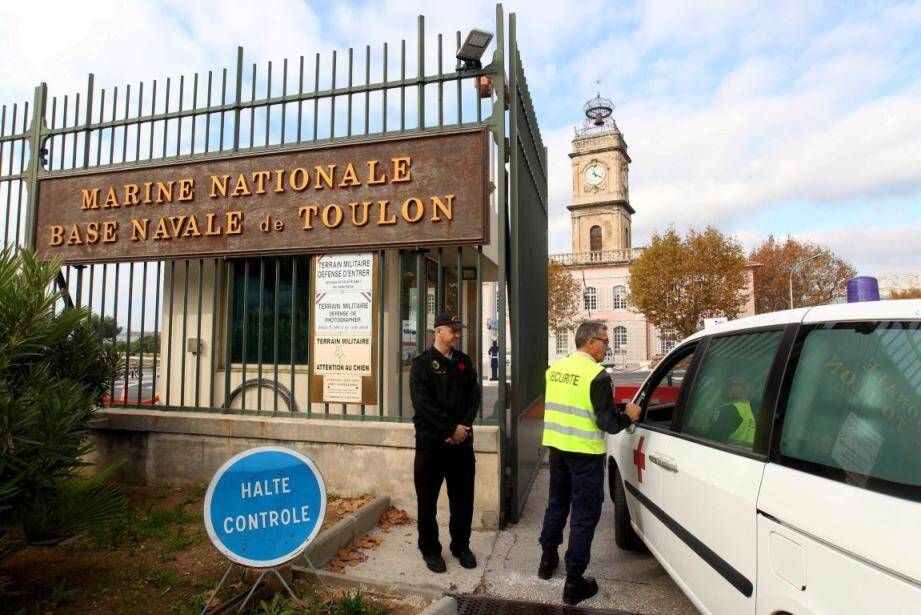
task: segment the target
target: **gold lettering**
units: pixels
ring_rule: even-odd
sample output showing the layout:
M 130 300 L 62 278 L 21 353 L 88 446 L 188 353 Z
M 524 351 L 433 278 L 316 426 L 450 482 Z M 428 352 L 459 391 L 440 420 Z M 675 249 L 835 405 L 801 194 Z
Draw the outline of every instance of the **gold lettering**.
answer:
M 329 204 L 322 210 L 322 220 L 324 225 L 328 228 L 335 228 L 340 225 L 343 217 L 342 209 L 336 204 Z
M 110 187 L 107 192 L 105 201 L 102 207 L 105 208 L 119 207 L 119 203 L 117 197 L 114 187 Z
M 243 211 L 228 211 L 226 214 L 226 235 L 242 234 L 242 221 L 244 217 Z
M 389 200 L 378 200 L 379 214 L 378 225 L 387 225 L 396 224 L 397 220 L 395 214 L 388 215 Z
M 152 182 L 144 182 L 145 193 L 143 203 L 148 204 L 152 203 L 151 192 L 152 186 Z
M 207 226 L 205 234 L 207 236 L 211 236 L 220 235 L 222 231 L 222 227 L 220 225 L 214 226 L 214 219 L 217 215 L 213 213 L 206 213 L 207 221 Z
M 112 243 L 117 241 L 117 237 L 116 233 L 118 225 L 117 221 L 111 220 L 113 221 L 106 221 L 102 223 L 102 243 Z
M 314 204 L 309 206 L 301 206 L 298 211 L 300 216 L 304 218 L 303 230 L 312 230 L 312 218 L 316 216 L 320 208 Z
M 169 239 L 170 238 L 165 218 L 161 217 L 158 222 L 153 238 L 153 240 Z
M 168 182 L 157 182 L 157 194 L 156 203 L 160 204 L 165 202 L 170 203 L 173 199 L 173 188 L 175 181 L 170 179 Z
M 418 222 L 424 214 L 424 205 L 420 199 L 415 197 L 410 197 L 403 202 L 401 212 L 404 219 L 409 222 L 414 223 Z M 410 205 L 415 205 L 415 215 L 410 215 Z
M 149 221 L 148 217 L 143 219 L 131 219 L 132 227 L 131 241 L 137 241 L 140 239 L 146 240 L 149 226 Z
M 338 185 L 339 187 L 356 186 L 361 185 L 361 183 L 358 179 L 355 169 L 352 163 L 349 163 L 346 168 L 344 175 L 341 181 Z
M 90 190 L 84 189 L 82 191 L 82 203 L 81 210 L 95 209 L 99 208 L 98 202 L 99 188 Z
M 450 194 L 445 196 L 447 203 L 443 202 L 438 196 L 434 196 L 430 197 L 433 208 L 431 219 L 432 222 L 437 222 L 442 220 L 439 214 L 439 210 L 443 214 L 448 221 L 453 220 L 453 200 L 456 195 Z
M 289 186 L 295 191 L 300 192 L 307 188 L 309 184 L 309 176 L 308 172 L 305 168 L 299 167 L 292 171 L 289 176 Z
M 328 188 L 332 189 L 334 187 L 335 169 L 337 165 L 333 164 L 327 165 L 329 172 L 328 172 L 320 165 L 315 166 L 315 176 L 316 178 L 315 189 L 321 189 L 321 179 L 326 183 Z
M 193 214 L 188 217 L 186 228 L 182 236 L 185 237 L 197 237 L 201 236 L 200 228 L 195 215 Z
M 376 160 L 368 160 L 368 179 L 366 182 L 367 185 L 377 185 L 386 183 L 387 179 L 385 173 L 381 170 L 380 176 L 376 178 L 375 175 L 377 169 L 378 161 Z
M 249 196 L 252 194 L 247 184 L 245 176 L 246 175 L 240 174 L 233 192 L 232 191 L 231 197 L 244 196 Z
M 211 175 L 211 182 L 210 197 L 215 199 L 218 195 L 220 191 L 220 196 L 225 197 L 227 196 L 228 182 L 231 175 L 215 176 Z
M 252 180 L 256 182 L 256 194 L 265 194 L 265 182 L 270 178 L 271 174 L 269 171 L 257 171 L 252 173 Z
M 49 246 L 60 246 L 63 242 L 63 234 L 64 230 L 63 226 L 59 225 L 50 225 L 50 233 Z
M 284 169 L 275 170 L 276 181 L 275 192 L 280 193 L 284 192 L 283 182 L 285 170 Z
M 186 216 L 171 216 L 169 219 L 173 238 L 178 238 L 184 222 L 185 222 Z
M 67 242 L 68 245 L 79 245 L 83 243 L 80 237 L 79 229 L 77 224 L 73 224 Z
M 348 204 L 351 210 L 351 219 L 354 226 L 363 226 L 368 223 L 369 213 L 369 209 L 372 204 L 372 201 L 362 201 L 361 203 L 355 202 L 351 202 Z M 359 205 L 361 208 L 361 216 L 356 215 Z
M 412 162 L 411 157 L 400 157 L 391 159 L 393 164 L 393 171 L 391 183 L 403 182 L 407 182 L 412 180 L 410 167 Z
M 86 241 L 87 244 L 96 244 L 99 240 L 99 222 L 88 222 L 85 227 Z
M 139 198 L 139 186 L 136 184 L 126 184 L 124 187 L 124 205 L 128 206 L 133 205 L 138 205 L 140 201 Z
M 177 201 L 189 201 L 194 200 L 194 179 L 190 178 L 188 179 L 181 179 L 178 183 L 178 192 Z

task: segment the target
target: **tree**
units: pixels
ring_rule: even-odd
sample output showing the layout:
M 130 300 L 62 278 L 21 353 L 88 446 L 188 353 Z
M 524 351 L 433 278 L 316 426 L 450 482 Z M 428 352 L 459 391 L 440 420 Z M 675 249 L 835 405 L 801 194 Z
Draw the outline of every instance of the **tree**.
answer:
M 894 300 L 901 299 L 921 299 L 921 288 L 911 288 L 899 290 L 897 289 L 891 291 L 889 298 Z
M 798 241 L 788 236 L 783 242 L 770 236 L 752 251 L 749 257 L 752 262 L 760 264 L 754 271 L 754 288 L 756 313 L 766 313 L 790 308 L 789 286 L 791 273 L 795 264 L 800 263 L 793 274 L 793 307 L 815 306 L 832 303 L 835 299 L 845 293 L 846 281 L 855 275 L 855 270 L 847 261 L 834 255 L 829 249 L 808 241 Z M 809 260 L 816 253 L 822 253 L 820 257 Z
M 122 331 L 122 327 L 117 325 L 113 317 L 105 316 L 100 323 L 100 316 L 96 314 L 89 315 L 89 322 L 94 329 L 100 332 L 101 337 L 105 339 L 113 339 Z
M 569 330 L 575 326 L 577 317 L 580 311 L 582 297 L 579 282 L 572 276 L 568 270 L 551 259 L 548 263 L 548 322 L 549 330 L 554 332 L 562 329 Z
M 662 234 L 654 234 L 649 247 L 636 258 L 630 268 L 630 289 L 629 302 L 663 333 L 663 337 L 686 337 L 702 328 L 704 318 L 722 316 L 733 318 L 741 313 L 748 298 L 747 287 L 746 259 L 741 246 L 734 238 L 725 236 L 712 226 L 701 232 L 692 229 L 685 238 L 680 237 L 673 228 Z
M 84 460 L 92 448 L 89 438 L 89 424 L 106 391 L 106 386 L 119 370 L 119 359 L 110 345 L 103 342 L 86 309 L 54 310 L 63 294 L 50 290 L 61 264 L 38 262 L 30 252 L 7 250 L 0 252 L 0 538 L 10 530 L 21 529 L 29 540 L 66 535 L 99 526 L 116 519 L 125 512 L 126 500 L 114 486 L 106 482 L 114 467 L 87 479 L 77 472 L 90 464 Z
M 159 351 L 159 347 L 160 337 L 156 335 L 146 335 L 132 342 L 132 352 L 138 354 L 152 354 Z

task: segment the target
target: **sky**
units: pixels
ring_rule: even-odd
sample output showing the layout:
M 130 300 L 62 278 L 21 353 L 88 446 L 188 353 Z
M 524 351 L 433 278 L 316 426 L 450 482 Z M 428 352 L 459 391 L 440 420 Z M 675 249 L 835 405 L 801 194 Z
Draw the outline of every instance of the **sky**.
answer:
M 712 225 L 736 237 L 749 250 L 770 235 L 815 241 L 851 262 L 861 275 L 921 274 L 918 245 L 921 234 L 921 2 L 704 1 L 570 2 L 505 2 L 504 11 L 516 13 L 520 51 L 549 158 L 551 253 L 569 251 L 570 152 L 573 129 L 583 121 L 582 105 L 598 91 L 615 103 L 614 117 L 628 144 L 635 246 L 671 226 L 680 231 Z M 0 4 L 0 104 L 31 100 L 34 87 L 44 80 L 53 96 L 85 90 L 86 74 L 93 71 L 98 88 L 234 66 L 237 45 L 244 46 L 247 62 L 262 63 L 337 50 L 341 58 L 349 46 L 396 44 L 405 38 L 413 71 L 417 16 L 424 14 L 428 48 L 440 32 L 453 42 L 456 30 L 496 30 L 496 4 L 476 1 L 462 3 L 399 2 L 207 1 L 180 0 L 48 2 Z

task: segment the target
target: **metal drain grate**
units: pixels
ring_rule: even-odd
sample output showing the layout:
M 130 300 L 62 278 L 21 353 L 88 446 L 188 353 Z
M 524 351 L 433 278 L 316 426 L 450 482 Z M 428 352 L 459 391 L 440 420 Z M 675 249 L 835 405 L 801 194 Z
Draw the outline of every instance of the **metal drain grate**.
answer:
M 464 595 L 465 596 L 454 596 L 458 604 L 458 615 L 615 615 L 635 615 L 626 611 L 588 608 L 530 602 L 493 597 Z

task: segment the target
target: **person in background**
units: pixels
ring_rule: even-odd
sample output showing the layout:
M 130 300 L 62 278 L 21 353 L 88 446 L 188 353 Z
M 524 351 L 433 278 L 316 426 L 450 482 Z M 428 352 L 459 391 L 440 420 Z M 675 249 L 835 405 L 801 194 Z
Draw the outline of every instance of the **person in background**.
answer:
M 498 358 L 500 349 L 496 340 L 493 340 L 492 345 L 488 351 L 490 358 L 491 375 L 490 380 L 494 381 L 498 380 L 497 372 L 498 368 Z

